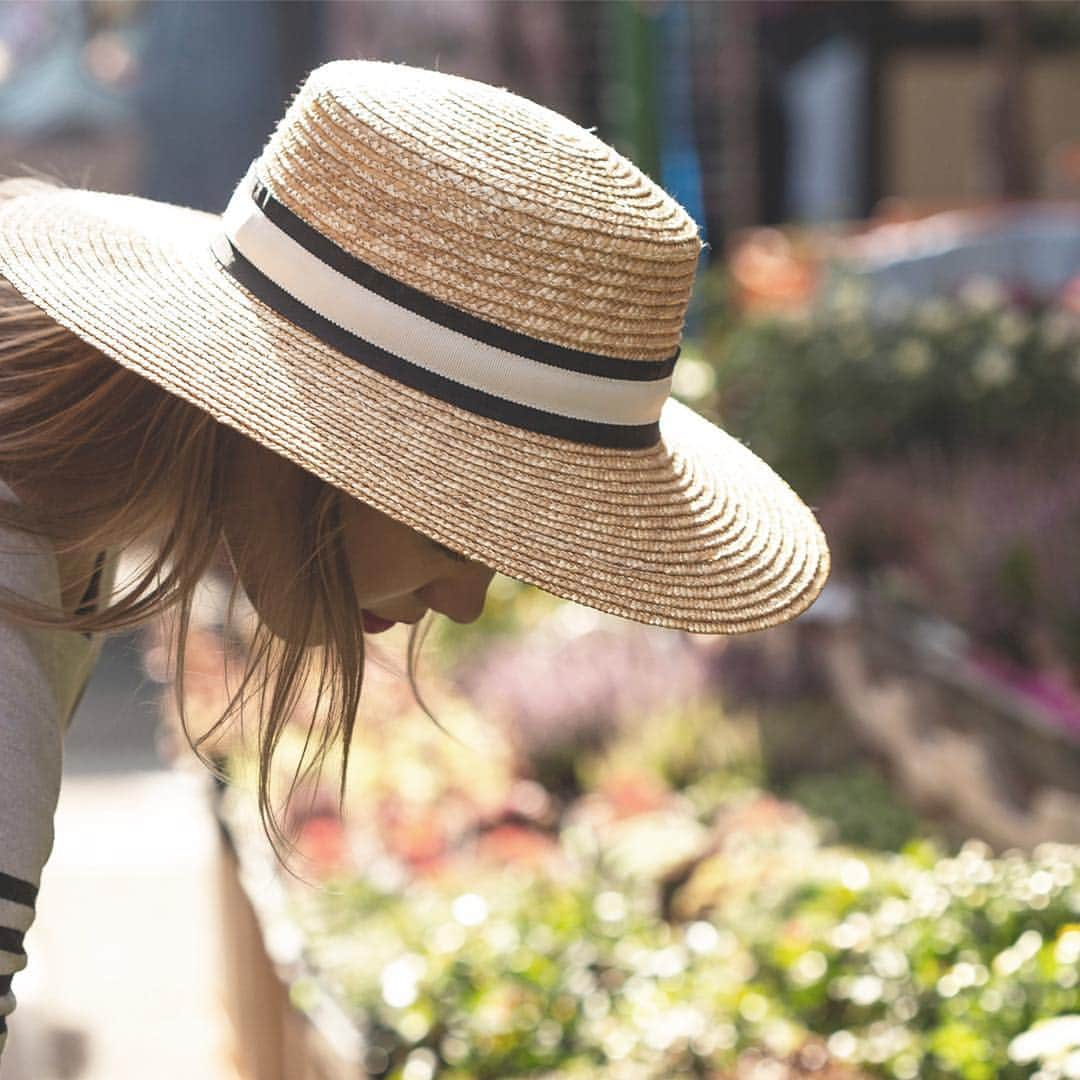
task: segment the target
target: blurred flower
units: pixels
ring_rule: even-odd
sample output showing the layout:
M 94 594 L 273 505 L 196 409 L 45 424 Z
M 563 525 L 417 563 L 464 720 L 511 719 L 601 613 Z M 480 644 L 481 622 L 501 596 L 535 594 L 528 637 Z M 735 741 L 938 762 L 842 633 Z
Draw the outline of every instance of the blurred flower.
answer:
M 716 378 L 714 370 L 707 362 L 696 356 L 687 354 L 685 349 L 677 361 L 673 374 L 672 389 L 673 393 L 688 403 L 698 401 L 707 396 L 714 389 Z
M 957 291 L 958 298 L 971 310 L 988 314 L 1001 307 L 1006 301 L 1009 295 L 1000 280 L 992 276 L 980 274 L 967 279 Z
M 1030 669 L 1070 668 L 1080 679 L 1080 643 L 1075 630 L 1080 603 L 1080 565 L 1074 555 L 1080 539 L 1080 474 L 1062 465 L 1077 460 L 1076 434 L 1035 432 L 1025 447 L 1002 453 L 968 451 L 949 456 L 939 453 L 908 454 L 906 460 L 867 462 L 846 471 L 818 511 L 839 571 L 863 574 L 889 568 L 901 569 L 920 601 L 969 632 L 974 644 L 1004 655 Z
M 977 355 L 972 365 L 972 373 L 977 383 L 984 388 L 994 388 L 1007 384 L 1015 376 L 1016 362 L 1014 354 L 998 346 L 988 346 Z
M 1074 1059 L 1080 1050 L 1080 1013 L 1037 1021 L 1031 1028 L 1015 1037 L 1009 1044 L 1008 1051 L 1011 1060 L 1021 1063 L 1027 1063 L 1039 1059 L 1044 1062 L 1064 1059 L 1067 1054 Z M 1072 1072 L 1065 1075 L 1076 1075 Z
M 717 1055 L 767 1044 L 773 1054 L 794 1052 L 802 1025 L 828 1013 L 831 1042 L 846 1034 L 838 1053 L 871 1071 L 836 1072 L 821 1053 L 769 1068 L 769 1076 L 871 1076 L 890 1053 L 908 1052 L 911 1065 L 895 1075 L 918 1076 L 932 1068 L 929 1047 L 953 1045 L 962 1013 L 972 1060 L 1000 1076 L 1018 1061 L 1038 1060 L 1045 1067 L 1068 1061 L 1077 1038 L 1077 1016 L 1061 991 L 1075 958 L 1049 956 L 1072 928 L 1080 852 L 1075 845 L 1042 844 L 1030 855 L 1011 851 L 1000 857 L 971 841 L 950 857 L 928 838 L 881 855 L 822 843 L 819 828 L 796 806 L 761 791 L 724 809 L 710 830 L 681 807 L 627 821 L 597 820 L 571 806 L 562 833 L 585 832 L 604 855 L 560 874 L 475 861 L 389 894 L 374 895 L 361 881 L 333 890 L 297 889 L 290 895 L 310 967 L 376 1035 L 387 1059 L 406 1060 L 440 1017 L 450 1025 L 437 1045 L 478 1076 L 518 1076 L 526 1059 L 537 1077 L 584 1080 L 616 1071 L 603 1056 L 611 1046 L 624 1046 L 629 1076 L 705 1075 L 734 1078 Z M 501 830 L 495 835 L 513 856 L 521 831 Z M 656 904 L 657 882 L 672 898 L 662 909 Z M 993 960 L 1004 953 L 1014 960 L 1001 971 Z M 1037 883 L 1041 904 L 1033 913 L 1030 897 Z M 441 1060 L 428 1057 L 433 1076 Z
M 1080 312 L 1080 274 L 1076 274 L 1065 286 L 1060 295 L 1060 303 L 1065 310 L 1072 312 Z
M 479 856 L 497 865 L 523 864 L 542 867 L 560 856 L 561 851 L 555 839 L 537 830 L 516 825 L 499 825 L 481 834 L 477 840 L 476 849 Z
M 848 322 L 857 321 L 867 315 L 870 305 L 870 290 L 867 282 L 855 277 L 846 277 L 837 284 L 830 297 L 828 307 L 831 313 L 842 321 Z
M 134 81 L 138 68 L 137 62 L 129 44 L 121 34 L 111 31 L 101 31 L 88 40 L 82 50 L 83 63 L 92 76 L 102 83 L 128 85 Z
M 309 818 L 300 829 L 297 845 L 300 855 L 314 863 L 316 872 L 321 876 L 326 876 L 339 870 L 345 865 L 348 851 L 344 827 L 340 818 L 336 816 L 321 815 Z
M 853 326 L 822 303 L 804 339 L 774 323 L 744 321 L 725 337 L 723 362 L 716 365 L 715 405 L 721 426 L 754 449 L 806 499 L 822 498 L 849 460 L 876 458 L 922 444 L 950 448 L 1006 445 L 1023 438 L 1026 431 L 1069 427 L 1080 423 L 1080 360 L 1071 368 L 1071 354 L 1080 348 L 1080 301 L 1075 313 L 1042 301 L 1031 311 L 1021 308 L 995 279 L 975 279 L 960 293 L 966 300 L 939 294 L 915 303 L 902 321 L 884 317 L 889 308 L 902 306 L 896 293 L 883 305 L 876 300 L 872 319 Z M 1018 384 L 1015 400 L 987 393 L 988 388 Z M 918 392 L 890 393 L 889 383 L 908 380 Z
M 910 494 L 913 489 L 911 468 L 906 462 L 886 463 L 860 462 L 847 468 L 819 509 L 818 517 L 829 538 L 835 562 L 851 572 L 866 574 L 888 564 L 917 565 L 933 536 L 933 510 L 921 500 L 912 501 Z
M 412 1004 L 418 997 L 420 981 L 426 973 L 427 965 L 423 957 L 412 952 L 394 960 L 385 966 L 381 973 L 383 997 L 388 1004 L 396 1008 L 404 1008 Z
M 442 855 L 448 848 L 450 840 L 446 821 L 440 812 L 441 806 L 413 803 L 391 795 L 380 801 L 375 812 L 380 833 L 387 850 L 415 868 Z
M 809 300 L 814 290 L 816 274 L 814 268 L 792 248 L 791 239 L 778 229 L 766 227 L 752 230 L 735 248 L 730 257 L 729 266 L 740 305 L 746 310 L 762 309 L 766 310 L 787 309 L 801 306 Z
M 607 802 L 616 820 L 662 809 L 671 804 L 672 794 L 670 790 L 645 771 L 636 773 L 616 772 L 602 778 L 598 792 Z
M 640 625 L 609 625 L 606 619 L 598 626 L 589 615 L 590 629 L 575 633 L 572 621 L 553 620 L 533 633 L 496 644 L 474 663 L 461 666 L 455 676 L 460 687 L 480 709 L 507 718 L 510 736 L 525 754 L 561 747 L 596 746 L 613 734 L 623 719 L 652 714 L 672 704 L 699 696 L 710 674 L 707 659 L 685 644 L 681 635 Z M 567 604 L 568 613 L 584 610 Z
M 894 349 L 893 360 L 894 366 L 898 373 L 907 378 L 917 378 L 926 373 L 932 365 L 933 353 L 929 346 L 923 341 L 915 338 L 906 338 Z
M 1010 349 L 1014 348 L 1026 339 L 1031 329 L 1031 322 L 1027 317 L 1016 311 L 1006 310 L 1000 314 L 997 321 L 996 332 L 997 339 L 1005 348 Z

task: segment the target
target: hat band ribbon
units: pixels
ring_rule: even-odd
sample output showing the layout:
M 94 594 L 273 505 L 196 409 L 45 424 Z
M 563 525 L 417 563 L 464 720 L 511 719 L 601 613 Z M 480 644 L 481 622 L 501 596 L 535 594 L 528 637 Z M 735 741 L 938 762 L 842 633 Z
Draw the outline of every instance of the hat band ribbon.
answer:
M 398 381 L 459 407 L 527 430 L 594 445 L 630 448 L 651 447 L 659 441 L 659 416 L 671 389 L 671 376 L 678 353 L 662 361 L 624 359 L 575 350 L 506 329 L 451 306 L 385 274 L 347 253 L 273 197 L 252 166 L 234 193 L 222 218 L 222 230 L 210 244 L 221 265 L 264 304 L 337 350 Z

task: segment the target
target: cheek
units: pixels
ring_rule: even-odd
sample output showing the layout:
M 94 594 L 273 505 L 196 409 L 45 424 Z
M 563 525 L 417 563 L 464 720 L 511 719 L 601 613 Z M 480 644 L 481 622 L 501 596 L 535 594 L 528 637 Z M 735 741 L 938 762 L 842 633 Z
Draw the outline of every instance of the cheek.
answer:
M 358 598 L 363 606 L 413 591 L 424 584 L 424 578 L 419 568 L 398 557 L 391 557 L 384 551 L 361 551 L 350 553 L 350 565 Z
M 437 555 L 429 551 L 426 544 L 411 529 L 383 516 L 384 515 L 352 515 L 346 522 L 345 543 L 358 599 L 362 606 L 411 593 L 433 580 L 436 572 Z

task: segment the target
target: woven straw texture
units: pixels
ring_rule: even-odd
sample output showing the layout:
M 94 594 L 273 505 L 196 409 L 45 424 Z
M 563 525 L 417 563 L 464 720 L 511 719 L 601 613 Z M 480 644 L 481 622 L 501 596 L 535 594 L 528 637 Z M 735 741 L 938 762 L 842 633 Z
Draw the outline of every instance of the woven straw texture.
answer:
M 337 61 L 316 70 L 299 91 L 260 158 L 259 173 L 278 199 L 342 248 L 394 278 L 475 315 L 519 332 L 579 349 L 627 358 L 663 359 L 677 347 L 701 246 L 696 225 L 678 203 L 605 143 L 561 115 L 511 93 L 467 79 L 386 63 Z
M 821 526 L 793 490 L 746 446 L 671 397 L 663 408 L 659 446 L 629 450 L 590 446 L 527 431 L 440 401 L 342 355 L 261 303 L 219 265 L 208 244 L 221 227 L 219 216 L 136 197 L 64 189 L 14 198 L 0 210 L 0 274 L 60 323 L 113 358 L 338 487 L 468 556 L 555 594 L 629 619 L 705 633 L 741 633 L 794 619 L 816 599 L 829 573 L 829 551 Z M 678 344 L 700 245 L 693 222 L 670 197 L 594 136 L 547 109 L 481 83 L 392 65 L 342 60 L 313 71 L 268 142 L 257 169 L 276 197 L 346 250 L 392 276 L 486 320 L 548 341 L 628 359 L 662 359 Z

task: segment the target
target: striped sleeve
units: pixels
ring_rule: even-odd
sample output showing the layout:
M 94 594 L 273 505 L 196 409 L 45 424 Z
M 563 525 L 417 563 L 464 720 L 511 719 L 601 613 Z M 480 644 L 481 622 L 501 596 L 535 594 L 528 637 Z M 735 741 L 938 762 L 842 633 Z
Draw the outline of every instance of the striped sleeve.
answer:
M 13 974 L 26 965 L 26 955 L 23 946 L 23 938 L 33 919 L 37 888 L 30 883 L 8 874 L 0 873 L 0 1056 L 6 1041 L 7 1026 L 6 1019 L 14 1008 L 15 1000 L 12 990 Z
M 8 1020 L 16 1004 L 12 977 L 28 964 L 23 938 L 33 921 L 42 870 L 53 848 L 54 818 L 59 796 L 62 770 L 63 731 L 57 679 L 60 654 L 54 634 L 16 625 L 0 618 L 0 1056 L 5 1043 Z M 49 566 L 39 558 L 13 555 L 0 541 L 0 582 L 24 595 L 50 595 Z

